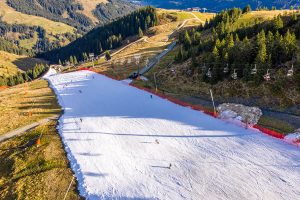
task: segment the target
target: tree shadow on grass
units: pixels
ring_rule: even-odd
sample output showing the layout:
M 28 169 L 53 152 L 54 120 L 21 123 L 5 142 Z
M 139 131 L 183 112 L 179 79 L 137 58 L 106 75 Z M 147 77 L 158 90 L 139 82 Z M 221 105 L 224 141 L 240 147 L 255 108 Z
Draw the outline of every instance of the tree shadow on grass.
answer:
M 17 60 L 13 61 L 13 65 L 14 64 L 20 69 L 24 71 L 31 69 L 37 64 L 48 64 L 48 62 L 44 60 L 35 58 L 24 57 L 26 58 L 18 58 Z

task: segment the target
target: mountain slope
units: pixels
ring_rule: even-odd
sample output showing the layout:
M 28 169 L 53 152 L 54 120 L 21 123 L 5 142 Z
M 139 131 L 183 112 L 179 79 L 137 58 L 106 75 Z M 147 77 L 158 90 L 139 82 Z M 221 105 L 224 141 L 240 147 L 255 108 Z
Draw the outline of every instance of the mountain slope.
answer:
M 0 77 L 6 77 L 15 75 L 18 72 L 22 72 L 22 70 L 25 71 L 32 68 L 37 64 L 44 63 L 42 64 L 48 63 L 44 61 L 39 59 L 26 57 L 27 56 L 22 56 L 10 53 L 4 51 L 0 51 Z
M 20 55 L 27 55 L 32 56 L 38 53 L 44 52 L 59 48 L 68 44 L 94 27 L 98 24 L 102 25 L 131 12 L 138 8 L 137 4 L 129 3 L 125 3 L 121 0 L 63 0 L 58 1 L 54 0 L 26 0 L 22 1 L 16 0 L 0 0 L 0 50 Z M 8 66 L 14 66 L 14 64 L 6 61 L 4 62 Z
M 112 49 L 121 46 L 124 39 L 131 36 L 135 36 L 141 31 L 146 30 L 151 27 L 156 25 L 158 21 L 155 8 L 150 7 L 146 7 L 140 9 L 113 22 L 96 28 L 89 32 L 87 34 L 66 46 L 65 47 L 38 55 L 43 58 L 48 59 L 54 62 L 62 61 L 66 61 L 70 59 L 70 56 L 75 56 L 79 61 L 84 60 L 83 53 L 94 53 L 98 55 L 106 50 Z
M 105 4 L 108 3 L 108 0 L 76 0 L 76 2 L 82 4 L 83 8 L 84 9 L 80 11 L 80 12 L 92 20 L 93 24 L 94 22 L 95 24 L 99 22 L 99 20 L 93 13 L 98 4 L 103 3 Z
M 206 8 L 210 11 L 216 12 L 227 8 L 238 7 L 244 7 L 248 4 L 250 4 L 252 8 L 263 7 L 267 6 L 266 7 L 270 8 L 274 6 L 278 8 L 288 8 L 291 6 L 300 6 L 300 4 L 298 0 L 259 0 L 261 1 L 253 0 L 209 0 L 211 1 L 203 0 L 176 0 L 172 1 L 164 0 L 141 0 L 142 3 L 147 4 L 148 4 L 162 8 L 175 9 L 173 8 L 179 9 L 183 9 L 191 7 L 197 7 Z
M 88 71 L 79 71 L 47 77 L 57 93 L 59 101 L 66 110 L 60 119 L 59 131 L 63 141 L 74 172 L 79 183 L 79 190 L 81 195 L 88 199 L 202 199 L 246 199 L 250 200 L 267 199 L 281 200 L 298 198 L 300 189 L 299 181 L 300 173 L 298 169 L 300 152 L 298 148 L 260 133 L 256 130 L 247 129 L 211 117 L 186 107 L 182 107 L 158 97 L 132 87 L 121 81 L 115 81 L 104 76 Z
M 135 10 L 140 6 L 134 3 L 126 2 L 124 1 L 126 0 L 119 1 L 121 0 L 107 0 L 107 2 L 98 4 L 94 10 L 92 11 L 94 16 L 98 19 L 98 24 L 102 24 L 108 23 L 116 19 L 126 15 Z
M 45 51 L 65 45 L 74 40 L 76 36 L 75 35 L 76 29 L 66 24 L 59 22 L 52 21 L 43 17 L 35 16 L 30 15 L 19 12 L 8 6 L 4 0 L 0 0 L 0 13 L 1 17 L 0 22 L 0 41 L 6 40 L 8 44 L 10 43 L 18 49 L 24 49 L 28 52 L 22 51 L 15 51 L 12 53 L 21 54 L 28 54 L 32 55 L 36 52 Z M 0 49 L 5 51 L 12 52 L 11 48 L 4 47 L 2 42 Z
M 288 134 L 300 125 L 297 116 L 300 112 L 300 67 L 300 40 L 300 14 L 294 11 L 254 11 L 242 14 L 240 10 L 234 9 L 219 14 L 205 26 L 181 32 L 177 48 L 173 51 L 145 76 L 154 84 L 158 84 L 158 89 L 190 102 L 195 103 L 210 105 L 210 89 L 213 90 L 215 100 L 219 103 L 236 103 L 262 107 L 268 114 L 270 109 L 286 113 L 281 113 L 272 115 L 286 122 L 286 125 L 271 125 L 277 129 Z M 156 81 L 152 78 L 156 74 Z M 290 126 L 290 120 L 294 125 Z
M 42 17 L 28 15 L 17 11 L 7 5 L 4 0 L 0 0 L 0 11 L 1 21 L 14 25 L 20 24 L 30 26 L 40 26 L 44 28 L 49 34 L 61 34 L 65 33 L 70 32 L 70 33 L 74 31 L 74 28 L 63 23 L 52 21 Z
M 110 12 L 105 6 L 112 3 L 120 5 L 127 4 L 121 0 L 94 0 L 89 2 L 85 0 L 59 0 L 61 1 L 53 0 L 38 0 L 34 1 L 30 0 L 25 0 L 21 1 L 17 0 L 7 0 L 7 4 L 18 11 L 31 15 L 34 15 L 44 17 L 53 21 L 57 21 L 65 23 L 74 27 L 84 32 L 94 27 L 95 23 L 99 23 L 103 24 L 102 18 L 94 15 L 94 11 L 101 5 L 106 12 Z M 117 15 L 113 15 L 109 16 L 109 20 L 112 20 L 134 10 L 136 8 L 135 4 L 128 3 L 134 6 L 120 7 L 115 6 L 113 9 L 116 11 Z

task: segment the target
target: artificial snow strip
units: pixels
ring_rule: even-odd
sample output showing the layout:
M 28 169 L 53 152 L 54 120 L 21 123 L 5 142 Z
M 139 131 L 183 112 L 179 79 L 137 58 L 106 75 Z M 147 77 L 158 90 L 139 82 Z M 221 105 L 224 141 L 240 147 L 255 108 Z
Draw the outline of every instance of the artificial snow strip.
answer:
M 96 73 L 84 70 L 70 73 L 53 75 L 47 77 L 58 98 L 60 105 L 64 108 L 64 113 L 60 119 L 58 129 L 63 141 L 72 168 L 77 178 L 80 194 L 88 199 L 168 199 L 172 200 L 183 199 L 275 199 L 299 199 L 300 195 L 300 160 L 300 153 L 299 148 L 265 135 L 254 129 L 246 129 L 220 120 L 193 109 L 178 105 L 159 97 Z

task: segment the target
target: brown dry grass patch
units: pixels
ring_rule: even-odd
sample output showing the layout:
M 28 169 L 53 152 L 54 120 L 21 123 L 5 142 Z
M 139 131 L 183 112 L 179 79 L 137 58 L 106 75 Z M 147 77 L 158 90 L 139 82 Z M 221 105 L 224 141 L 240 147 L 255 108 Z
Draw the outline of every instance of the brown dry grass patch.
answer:
M 56 131 L 56 122 L 49 122 L 48 124 L 39 127 L 21 136 L 9 140 L 0 144 L 0 199 L 63 199 L 64 196 L 73 176 L 59 136 Z M 75 200 L 80 199 L 76 187 L 76 181 L 74 181 L 68 194 L 67 199 Z M 38 148 L 35 144 L 36 139 L 40 134 L 43 129 L 43 134 L 41 141 L 41 145 Z
M 32 123 L 40 120 L 47 117 L 59 114 L 61 109 L 57 103 L 56 98 L 52 90 L 48 86 L 48 82 L 45 80 L 36 80 L 27 84 L 23 84 L 13 87 L 2 90 L 0 90 L 0 120 L 1 124 L 0 129 L 0 134 L 3 134 L 15 129 Z
M 41 63 L 45 64 L 49 63 L 45 61 L 40 59 L 35 58 L 31 58 L 10 53 L 4 51 L 0 51 L 0 76 L 9 76 L 14 75 L 19 71 L 23 70 L 27 70 L 33 68 L 35 65 Z
M 84 9 L 82 12 L 82 14 L 83 14 L 90 18 L 94 23 L 100 21 L 93 15 L 93 11 L 99 3 L 107 3 L 107 0 L 75 0 L 78 2 L 82 4 Z

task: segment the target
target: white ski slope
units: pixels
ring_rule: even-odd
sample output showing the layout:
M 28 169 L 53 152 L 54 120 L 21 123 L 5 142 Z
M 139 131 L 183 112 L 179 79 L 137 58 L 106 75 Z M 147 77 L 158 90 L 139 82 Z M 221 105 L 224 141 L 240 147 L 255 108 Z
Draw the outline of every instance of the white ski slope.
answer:
M 284 142 L 264 135 L 254 130 L 246 130 L 240 127 L 224 122 L 188 108 L 179 106 L 155 96 L 151 99 L 149 93 L 134 88 L 123 82 L 115 81 L 103 76 L 87 71 L 81 71 L 71 73 L 47 76 L 58 97 L 60 103 L 65 111 L 60 120 L 59 130 L 74 171 L 78 180 L 80 193 L 88 199 L 161 199 L 172 200 L 183 199 L 208 200 L 221 199 L 240 200 L 245 199 L 256 200 L 260 199 L 273 200 L 281 199 L 288 200 L 300 200 L 300 149 Z M 170 162 L 172 167 L 168 169 Z

